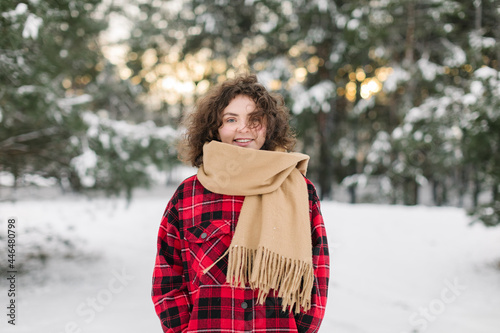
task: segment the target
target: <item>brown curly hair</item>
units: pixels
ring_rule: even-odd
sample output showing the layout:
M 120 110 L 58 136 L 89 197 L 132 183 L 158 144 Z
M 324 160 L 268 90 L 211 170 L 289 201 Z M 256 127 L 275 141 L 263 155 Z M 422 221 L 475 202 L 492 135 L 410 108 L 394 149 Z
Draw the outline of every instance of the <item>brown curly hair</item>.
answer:
M 261 150 L 270 150 L 283 149 L 292 151 L 296 143 L 296 138 L 289 124 L 290 116 L 289 109 L 285 106 L 283 97 L 278 94 L 269 93 L 263 85 L 258 82 L 256 75 L 245 74 L 226 81 L 210 89 L 206 95 L 197 101 L 194 112 L 186 118 L 184 124 L 187 130 L 179 145 L 179 159 L 198 168 L 202 163 L 204 144 L 213 140 L 220 141 L 218 130 L 222 125 L 222 112 L 234 98 L 240 95 L 246 96 L 252 99 L 256 105 L 256 110 L 250 114 L 251 120 L 257 125 L 266 123 L 266 140 Z

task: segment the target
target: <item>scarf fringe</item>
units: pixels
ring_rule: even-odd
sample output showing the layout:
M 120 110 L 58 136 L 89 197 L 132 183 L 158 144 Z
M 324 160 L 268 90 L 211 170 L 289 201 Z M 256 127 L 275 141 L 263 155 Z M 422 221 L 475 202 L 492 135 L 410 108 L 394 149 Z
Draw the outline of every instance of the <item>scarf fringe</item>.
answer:
M 251 249 L 236 245 L 229 248 L 227 282 L 236 286 L 243 287 L 248 283 L 252 289 L 259 289 L 257 300 L 258 304 L 264 304 L 265 300 L 271 289 L 278 290 L 278 297 L 282 298 L 282 310 L 285 311 L 288 306 L 292 312 L 295 307 L 295 314 L 299 313 L 301 307 L 306 313 L 311 307 L 311 298 L 314 279 L 314 272 L 312 264 L 299 260 L 284 257 L 265 248 Z

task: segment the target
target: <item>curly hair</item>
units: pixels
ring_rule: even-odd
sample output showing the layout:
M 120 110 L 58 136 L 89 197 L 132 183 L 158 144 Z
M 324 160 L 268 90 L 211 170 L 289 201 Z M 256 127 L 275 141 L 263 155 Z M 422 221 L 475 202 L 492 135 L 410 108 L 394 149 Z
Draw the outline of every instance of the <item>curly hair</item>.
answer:
M 263 85 L 258 83 L 257 75 L 239 75 L 233 79 L 228 80 L 210 89 L 206 95 L 197 101 L 194 112 L 187 116 L 184 122 L 187 131 L 179 145 L 179 159 L 198 168 L 202 163 L 203 157 L 203 145 L 213 140 L 220 141 L 218 130 L 222 125 L 222 112 L 234 98 L 241 95 L 246 96 L 254 101 L 256 108 L 250 115 L 251 121 L 256 124 L 266 124 L 266 140 L 261 150 L 270 150 L 283 149 L 292 151 L 296 143 L 296 138 L 289 124 L 290 116 L 289 109 L 285 106 L 283 97 L 278 94 L 269 93 Z

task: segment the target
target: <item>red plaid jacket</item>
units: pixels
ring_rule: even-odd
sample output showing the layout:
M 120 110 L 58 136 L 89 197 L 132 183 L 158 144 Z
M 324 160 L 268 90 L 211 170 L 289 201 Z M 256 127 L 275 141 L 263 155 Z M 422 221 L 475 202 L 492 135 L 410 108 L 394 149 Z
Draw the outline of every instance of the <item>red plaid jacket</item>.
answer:
M 312 308 L 306 313 L 281 312 L 281 299 L 270 294 L 263 305 L 256 304 L 257 292 L 249 288 L 232 287 L 225 283 L 227 268 L 227 256 L 221 260 L 204 275 L 203 270 L 208 267 L 228 249 L 234 232 L 244 197 L 223 195 L 210 192 L 201 185 L 196 176 L 191 176 L 180 185 L 167 206 L 160 225 L 158 239 L 158 250 L 153 275 L 152 298 L 164 332 L 317 332 L 325 313 L 329 275 L 329 258 L 326 232 L 320 210 L 320 204 L 313 184 L 306 179 L 308 188 L 313 251 L 313 261 L 315 276 L 315 282 L 312 293 Z

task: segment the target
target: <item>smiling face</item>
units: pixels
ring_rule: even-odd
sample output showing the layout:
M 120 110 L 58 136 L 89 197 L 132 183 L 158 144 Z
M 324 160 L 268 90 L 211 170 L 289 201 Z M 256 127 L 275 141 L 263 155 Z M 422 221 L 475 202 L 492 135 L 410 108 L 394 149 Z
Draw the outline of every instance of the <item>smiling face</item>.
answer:
M 222 112 L 222 124 L 218 131 L 219 137 L 222 142 L 242 147 L 254 149 L 259 149 L 264 145 L 266 138 L 266 127 L 264 123 L 256 123 L 251 120 L 249 115 L 256 110 L 256 106 L 252 99 L 243 95 L 238 95 L 232 100 Z

